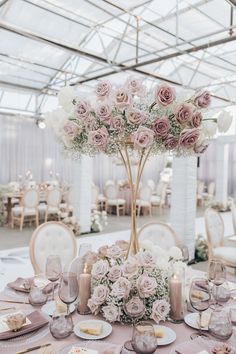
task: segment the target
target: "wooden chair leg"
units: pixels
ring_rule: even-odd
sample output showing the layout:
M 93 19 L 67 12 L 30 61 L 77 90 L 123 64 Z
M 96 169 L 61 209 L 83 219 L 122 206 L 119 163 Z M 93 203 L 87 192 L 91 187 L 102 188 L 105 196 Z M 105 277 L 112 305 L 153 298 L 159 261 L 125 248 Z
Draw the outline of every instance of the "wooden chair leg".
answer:
M 37 212 L 36 214 L 36 225 L 38 228 L 39 224 L 39 216 Z
M 43 221 L 47 222 L 48 217 L 48 213 L 46 209 L 45 214 L 45 220 Z
M 22 214 L 20 221 L 20 230 L 21 232 L 23 228 L 24 218 L 24 214 Z
M 116 213 L 118 217 L 119 215 L 119 205 L 116 205 Z
M 13 230 L 14 226 L 14 217 L 12 213 L 11 218 L 11 227 Z

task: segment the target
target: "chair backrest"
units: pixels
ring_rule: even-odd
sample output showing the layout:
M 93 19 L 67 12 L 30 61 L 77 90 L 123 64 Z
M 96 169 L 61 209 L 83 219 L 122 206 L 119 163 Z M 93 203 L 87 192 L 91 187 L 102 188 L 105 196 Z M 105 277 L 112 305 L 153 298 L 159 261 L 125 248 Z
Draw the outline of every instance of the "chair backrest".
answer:
M 38 206 L 39 202 L 39 195 L 38 190 L 34 189 L 27 189 L 24 193 L 22 201 L 22 205 L 26 208 L 36 208 Z
M 212 196 L 214 195 L 215 191 L 215 182 L 213 181 L 209 183 L 208 188 L 208 194 Z
M 174 230 L 169 226 L 167 224 L 161 223 L 148 223 L 141 228 L 138 233 L 138 238 L 140 243 L 143 241 L 148 240 L 152 242 L 162 248 L 166 250 L 173 246 L 179 246 L 179 242 Z
M 150 202 L 152 194 L 152 190 L 151 187 L 147 186 L 144 186 L 140 188 L 139 193 L 139 199 L 143 201 L 147 201 Z
M 98 201 L 99 189 L 96 185 L 93 185 L 91 189 L 91 204 L 97 204 Z
M 232 217 L 234 232 L 236 235 L 236 206 L 234 202 L 232 204 Z
M 155 189 L 155 183 L 152 179 L 148 179 L 147 184 L 150 188 L 151 188 L 152 192 L 153 193 Z
M 112 185 L 107 185 L 105 188 L 105 195 L 107 199 L 117 199 L 119 191 L 117 185 L 111 184 Z
M 47 205 L 50 206 L 54 207 L 58 207 L 61 201 L 61 196 L 62 194 L 60 189 L 58 188 L 49 188 L 47 194 Z
M 31 239 L 29 249 L 30 255 L 30 259 L 35 272 L 35 274 L 45 272 L 46 260 L 49 255 L 59 255 L 62 263 L 62 267 L 64 268 L 70 264 L 72 260 L 76 257 L 77 251 L 76 239 L 72 231 L 64 223 L 52 221 L 40 225 L 34 232 Z
M 37 184 L 36 185 L 36 181 L 29 181 L 27 184 L 27 188 L 36 188 Z
M 158 196 L 161 196 L 163 188 L 163 186 L 166 184 L 164 182 L 160 181 L 159 182 L 157 185 L 157 187 L 156 192 Z
M 163 204 L 165 204 L 167 191 L 168 184 L 166 183 L 164 183 L 162 189 L 160 197 L 162 205 Z
M 205 212 L 204 216 L 205 220 L 205 224 L 207 237 L 210 249 L 224 245 L 224 223 L 222 218 L 219 212 L 211 208 L 208 208 Z

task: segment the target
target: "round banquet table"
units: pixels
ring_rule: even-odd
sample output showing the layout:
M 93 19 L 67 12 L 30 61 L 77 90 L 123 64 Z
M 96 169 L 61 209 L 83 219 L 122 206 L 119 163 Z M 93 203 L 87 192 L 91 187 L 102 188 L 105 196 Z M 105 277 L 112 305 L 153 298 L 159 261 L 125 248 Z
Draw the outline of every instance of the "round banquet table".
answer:
M 7 282 L 15 279 L 19 276 L 24 277 L 32 276 L 33 272 L 32 268 L 27 257 L 27 252 L 25 255 L 16 259 L 11 259 L 10 262 L 3 262 L 0 265 L 0 284 L 1 288 L 0 299 L 0 308 L 13 306 L 17 309 L 25 310 L 25 311 L 30 312 L 34 310 L 40 310 L 40 307 L 33 307 L 29 304 L 12 304 L 1 300 L 14 300 L 16 301 L 27 300 L 27 295 L 17 292 L 16 297 L 15 297 L 4 289 L 3 289 Z M 48 329 L 48 333 L 40 340 L 36 340 L 27 345 L 22 341 L 17 344 L 17 348 L 12 349 L 10 344 L 8 349 L 0 348 L 0 354 L 14 354 L 18 351 L 38 345 L 42 345 L 46 343 L 53 343 L 56 347 L 56 352 L 59 353 L 62 348 L 69 344 L 78 343 L 83 347 L 86 341 L 79 338 L 74 334 L 67 338 L 62 340 L 58 340 L 54 339 Z M 175 342 L 169 345 L 161 347 L 158 347 L 157 354 L 169 354 L 178 344 L 186 342 L 190 340 L 190 334 L 196 331 L 185 324 L 186 323 L 176 324 L 168 322 L 163 323 L 159 323 L 168 327 L 174 330 L 177 336 L 177 338 Z M 100 342 L 122 345 L 125 341 L 130 339 L 132 334 L 132 327 L 130 326 L 118 324 L 112 324 L 113 331 L 107 338 L 98 341 Z M 102 319 L 102 317 L 90 315 L 79 315 L 75 310 L 73 317 L 74 324 L 82 320 L 97 319 Z M 188 268 L 190 277 L 195 276 L 199 276 L 199 272 Z M 235 345 L 236 341 L 236 335 L 235 330 L 233 335 L 228 342 Z M 229 280 L 236 282 L 236 277 L 233 277 Z M 4 312 L 0 312 L 0 315 L 7 313 L 6 311 Z M 37 353 L 37 351 L 33 351 L 30 353 Z M 236 306 L 236 301 L 233 302 Z

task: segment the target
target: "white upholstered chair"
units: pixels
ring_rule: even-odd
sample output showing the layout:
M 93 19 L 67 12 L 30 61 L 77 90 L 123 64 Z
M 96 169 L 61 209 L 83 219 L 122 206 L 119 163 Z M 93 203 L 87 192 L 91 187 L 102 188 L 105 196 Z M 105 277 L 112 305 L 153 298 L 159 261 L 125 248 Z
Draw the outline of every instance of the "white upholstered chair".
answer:
M 30 189 L 25 191 L 23 197 L 21 201 L 21 205 L 13 207 L 11 211 L 11 225 L 13 229 L 16 222 L 18 222 L 20 226 L 20 230 L 24 229 L 23 228 L 24 222 L 27 220 L 34 220 L 36 224 L 37 227 L 39 223 L 38 210 L 39 198 L 39 194 L 37 190 L 33 189 Z
M 106 211 L 109 208 L 115 207 L 117 216 L 121 215 L 120 214 L 120 212 L 121 210 L 124 216 L 125 210 L 125 199 L 119 198 L 118 193 L 119 195 L 119 189 L 117 185 L 113 184 L 108 184 L 110 185 L 106 185 L 105 190 L 105 195 L 107 199 L 106 204 Z
M 155 191 L 155 183 L 152 179 L 148 179 L 147 181 L 147 185 L 151 188 L 152 192 L 153 195 Z
M 62 197 L 62 193 L 60 189 L 56 187 L 54 188 L 48 188 L 46 199 L 46 204 L 40 204 L 38 208 L 40 212 L 44 212 L 45 215 L 44 220 L 46 223 L 48 219 L 48 216 L 53 215 L 55 215 L 60 221 L 60 205 Z
M 231 267 L 236 269 L 236 247 L 228 247 L 224 246 L 224 223 L 220 213 L 215 210 L 209 207 L 205 212 L 205 224 L 208 242 L 209 252 L 209 259 L 218 259 L 223 261 L 227 265 L 225 266 Z
M 99 189 L 96 185 L 92 185 L 91 190 L 91 210 L 97 210 L 98 208 L 98 203 Z
M 35 272 L 35 274 L 45 272 L 45 268 L 47 257 L 50 255 L 56 255 L 60 256 L 62 264 L 63 269 L 67 267 L 72 261 L 76 257 L 77 251 L 76 239 L 72 231 L 64 224 L 60 222 L 52 221 L 43 224 L 38 227 L 34 232 L 31 239 L 29 249 L 30 255 L 30 259 Z
M 139 197 L 136 202 L 137 209 L 138 213 L 138 215 L 140 215 L 141 209 L 147 209 L 149 213 L 150 217 L 151 215 L 151 203 L 152 189 L 148 185 L 140 188 L 139 193 Z
M 167 250 L 173 246 L 178 246 L 180 245 L 177 237 L 174 230 L 169 226 L 167 224 L 161 223 L 149 223 L 145 225 L 139 230 L 138 235 L 139 243 L 143 243 L 141 242 L 144 241 L 148 240 L 162 248 L 166 250 Z
M 157 189 L 157 195 L 155 195 L 151 196 L 151 205 L 152 209 L 158 207 L 159 207 L 161 211 L 166 202 L 167 188 L 168 184 L 166 183 L 160 182 Z

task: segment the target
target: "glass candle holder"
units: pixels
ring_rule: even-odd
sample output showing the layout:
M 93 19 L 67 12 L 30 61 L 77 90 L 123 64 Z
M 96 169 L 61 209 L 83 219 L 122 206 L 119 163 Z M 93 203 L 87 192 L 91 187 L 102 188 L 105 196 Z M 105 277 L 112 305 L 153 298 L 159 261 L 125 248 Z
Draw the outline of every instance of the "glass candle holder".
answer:
M 170 309 L 170 320 L 175 323 L 179 323 L 183 322 L 184 318 L 185 308 L 186 303 L 185 302 L 185 270 L 183 267 L 177 266 L 173 264 L 172 269 L 172 273 L 169 279 L 169 287 Z
M 47 294 L 43 292 L 43 290 L 37 287 L 32 287 L 30 293 L 29 292 L 29 297 L 28 299 L 29 301 L 32 306 L 41 306 L 43 305 L 47 302 L 48 296 Z

